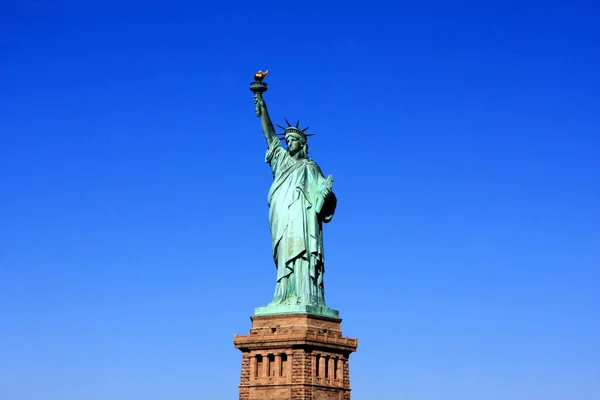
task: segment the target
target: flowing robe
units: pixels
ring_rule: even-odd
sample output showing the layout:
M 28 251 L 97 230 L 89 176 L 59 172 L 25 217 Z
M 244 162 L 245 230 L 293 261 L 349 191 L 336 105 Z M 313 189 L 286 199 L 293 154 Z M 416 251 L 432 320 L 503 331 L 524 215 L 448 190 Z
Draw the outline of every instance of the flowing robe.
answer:
M 322 226 L 322 222 L 329 222 L 333 216 L 336 205 L 335 195 L 329 191 L 329 195 L 325 195 L 327 186 L 331 186 L 331 181 L 325 179 L 318 165 L 310 159 L 294 160 L 277 139 L 270 145 L 266 155 L 266 162 L 270 164 L 273 174 L 274 180 L 269 192 L 268 201 L 270 209 L 269 216 L 272 238 L 272 251 L 277 270 L 277 280 L 275 294 L 271 304 L 302 304 L 325 305 L 323 290 L 324 256 Z

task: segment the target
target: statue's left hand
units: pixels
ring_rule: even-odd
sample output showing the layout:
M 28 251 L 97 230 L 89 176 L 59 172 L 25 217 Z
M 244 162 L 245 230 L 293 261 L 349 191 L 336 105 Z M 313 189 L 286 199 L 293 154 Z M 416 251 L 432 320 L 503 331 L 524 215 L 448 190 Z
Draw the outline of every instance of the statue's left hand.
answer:
M 320 191 L 320 195 L 317 201 L 316 206 L 316 211 L 323 219 L 322 221 L 326 223 L 330 221 L 336 206 L 337 201 L 332 191 L 333 178 L 330 174 L 327 179 L 323 182 Z M 325 210 L 322 209 L 325 207 Z
M 331 195 L 332 191 L 333 179 L 332 175 L 329 175 L 327 179 L 324 183 L 324 185 L 321 191 L 322 194 L 324 198 L 326 198 Z

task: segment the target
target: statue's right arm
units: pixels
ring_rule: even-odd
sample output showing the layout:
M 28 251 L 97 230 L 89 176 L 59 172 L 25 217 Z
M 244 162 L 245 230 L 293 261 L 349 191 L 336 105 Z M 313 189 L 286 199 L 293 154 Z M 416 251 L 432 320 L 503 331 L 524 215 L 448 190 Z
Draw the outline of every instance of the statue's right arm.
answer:
M 268 113 L 265 101 L 260 94 L 256 94 L 254 99 L 257 106 L 257 114 L 260 118 L 263 132 L 265 136 L 268 146 L 270 147 L 274 141 L 278 140 L 276 135 L 275 130 Z

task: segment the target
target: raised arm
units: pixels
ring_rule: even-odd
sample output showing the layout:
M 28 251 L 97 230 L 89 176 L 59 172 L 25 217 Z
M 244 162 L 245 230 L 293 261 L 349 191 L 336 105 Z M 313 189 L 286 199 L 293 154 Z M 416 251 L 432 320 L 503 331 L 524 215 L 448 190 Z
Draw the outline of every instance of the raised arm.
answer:
M 254 101 L 256 105 L 256 114 L 261 120 L 262 129 L 266 139 L 268 147 L 270 147 L 274 141 L 279 140 L 276 135 L 275 130 L 268 113 L 267 109 L 266 104 L 261 94 L 257 93 L 254 97 Z

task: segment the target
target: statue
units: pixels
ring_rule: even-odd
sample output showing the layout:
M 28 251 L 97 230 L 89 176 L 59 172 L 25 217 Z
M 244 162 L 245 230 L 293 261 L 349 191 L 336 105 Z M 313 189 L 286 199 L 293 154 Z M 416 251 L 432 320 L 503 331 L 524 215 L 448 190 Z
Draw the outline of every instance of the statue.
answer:
M 263 132 L 267 142 L 266 162 L 270 165 L 274 179 L 268 195 L 269 217 L 272 239 L 272 252 L 277 271 L 276 287 L 272 302 L 266 307 L 257 308 L 257 311 L 285 307 L 289 310 L 302 310 L 311 309 L 323 314 L 337 315 L 337 311 L 328 308 L 325 303 L 323 279 L 324 269 L 324 253 L 322 225 L 331 221 L 336 207 L 336 198 L 332 190 L 333 179 L 331 175 L 326 179 L 317 164 L 308 157 L 308 147 L 307 138 L 312 135 L 306 132 L 308 128 L 300 129 L 299 122 L 292 126 L 286 119 L 287 127 L 279 125 L 284 131 L 277 135 L 268 113 L 267 107 L 262 95 L 267 90 L 266 83 L 261 82 L 268 72 L 259 71 L 255 76 L 255 80 L 250 89 L 255 93 L 256 115 L 260 118 Z M 282 147 L 280 140 L 286 140 L 287 150 Z

